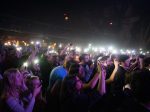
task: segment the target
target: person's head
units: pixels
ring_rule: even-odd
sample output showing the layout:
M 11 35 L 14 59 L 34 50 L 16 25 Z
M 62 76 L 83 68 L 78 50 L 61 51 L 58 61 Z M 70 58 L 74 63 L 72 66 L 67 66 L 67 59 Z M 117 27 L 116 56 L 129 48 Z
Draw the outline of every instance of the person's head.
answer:
M 69 76 L 65 77 L 65 78 L 62 84 L 63 86 L 62 85 L 63 90 L 62 88 L 63 92 L 62 94 L 64 94 L 68 96 L 70 96 L 78 94 L 82 88 L 83 83 L 82 82 L 77 76 Z
M 69 53 L 69 58 L 70 60 L 74 60 L 76 57 L 76 51 L 75 50 L 71 50 Z
M 150 83 L 150 71 L 148 70 L 139 70 L 141 71 L 136 71 L 132 73 L 131 74 L 131 89 L 133 93 L 133 94 L 137 100 L 138 100 L 143 103 L 145 103 L 150 102 L 150 85 L 149 87 Z
M 65 61 L 63 65 L 68 72 L 69 70 L 71 65 L 76 64 L 76 61 L 72 60 L 68 60 L 70 61 Z
M 80 65 L 78 63 L 75 63 L 71 64 L 71 65 L 69 69 L 69 75 L 78 75 L 79 73 L 79 69 Z
M 103 66 L 107 67 L 107 59 L 110 57 L 108 56 L 105 56 L 98 58 L 98 60 Z
M 88 63 L 90 59 L 90 58 L 89 54 L 82 54 L 80 57 L 80 61 L 86 63 Z
M 144 58 L 143 62 L 144 68 L 150 69 L 150 57 L 146 57 L 148 58 Z
M 76 61 L 79 63 L 80 62 L 79 55 L 76 55 L 75 60 Z
M 18 69 L 12 68 L 13 69 L 9 69 L 5 71 L 3 75 L 4 83 L 4 92 L 5 90 L 6 94 L 13 95 L 15 92 L 20 91 L 21 91 L 23 84 L 23 77 L 21 73 L 20 73 Z
M 111 54 L 109 58 L 107 58 L 107 65 L 112 65 L 113 64 L 113 60 L 116 59 L 117 56 L 115 54 Z
M 123 65 L 125 67 L 129 67 L 130 65 L 130 59 L 128 55 L 118 55 L 117 59 L 121 65 Z
M 41 86 L 41 82 L 38 76 L 32 76 L 28 78 L 27 83 L 28 88 L 32 91 L 35 89 L 33 88 L 37 88 Z
M 63 55 L 59 56 L 59 64 L 62 65 L 64 64 L 66 55 Z

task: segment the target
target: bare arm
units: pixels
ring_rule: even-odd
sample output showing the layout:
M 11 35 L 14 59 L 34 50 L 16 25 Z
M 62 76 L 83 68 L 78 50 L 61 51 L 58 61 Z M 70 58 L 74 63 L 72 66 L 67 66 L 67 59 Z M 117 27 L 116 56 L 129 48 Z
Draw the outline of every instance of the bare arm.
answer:
M 60 55 L 64 55 L 67 50 L 70 46 L 70 44 L 68 44 L 60 53 Z
M 89 83 L 83 84 L 83 89 L 85 89 L 89 88 L 93 89 L 97 83 L 99 76 L 99 74 L 97 72 L 92 79 L 91 79 Z
M 106 92 L 106 81 L 105 80 L 106 74 L 105 70 L 101 68 L 101 71 L 99 74 L 99 81 L 97 89 L 100 94 L 100 95 L 104 95 Z M 99 66 L 101 67 L 101 65 Z
M 118 69 L 118 61 L 114 60 L 115 67 L 109 79 L 106 80 L 106 84 L 109 84 L 113 82 L 115 75 Z

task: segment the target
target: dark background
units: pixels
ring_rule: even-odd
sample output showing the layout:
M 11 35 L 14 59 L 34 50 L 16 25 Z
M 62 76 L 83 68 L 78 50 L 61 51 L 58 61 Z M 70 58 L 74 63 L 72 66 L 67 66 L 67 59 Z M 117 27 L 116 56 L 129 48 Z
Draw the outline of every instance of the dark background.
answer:
M 82 43 L 87 43 L 91 42 L 100 45 L 110 45 L 108 44 L 124 47 L 142 47 L 149 48 L 150 42 L 150 0 L 51 0 L 47 1 L 41 0 L 42 1 L 36 0 L 35 1 L 29 0 L 13 0 L 9 1 L 5 0 L 0 2 L 0 28 L 1 32 L 12 31 L 17 33 L 30 34 L 37 34 L 41 38 L 46 37 L 50 39 L 51 38 L 62 41 L 62 40 L 67 42 L 69 41 L 84 44 Z M 64 18 L 66 17 L 70 18 L 67 20 Z

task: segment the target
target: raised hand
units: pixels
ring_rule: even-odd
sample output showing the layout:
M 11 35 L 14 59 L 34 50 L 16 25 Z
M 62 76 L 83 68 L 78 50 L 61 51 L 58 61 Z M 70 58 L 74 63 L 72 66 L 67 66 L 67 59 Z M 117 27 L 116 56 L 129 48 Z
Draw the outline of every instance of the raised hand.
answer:
M 118 67 L 119 63 L 116 59 L 114 59 L 114 64 L 116 69 Z
M 42 84 L 41 86 L 34 88 L 33 95 L 35 98 L 41 91 Z

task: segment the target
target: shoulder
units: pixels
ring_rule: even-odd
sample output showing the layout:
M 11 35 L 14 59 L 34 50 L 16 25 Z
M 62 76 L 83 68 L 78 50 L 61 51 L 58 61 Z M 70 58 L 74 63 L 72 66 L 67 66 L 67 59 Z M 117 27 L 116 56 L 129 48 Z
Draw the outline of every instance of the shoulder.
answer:
M 5 101 L 8 105 L 16 104 L 17 103 L 17 99 L 13 97 L 7 97 Z

